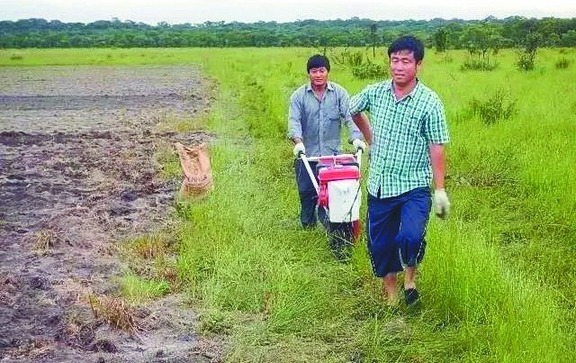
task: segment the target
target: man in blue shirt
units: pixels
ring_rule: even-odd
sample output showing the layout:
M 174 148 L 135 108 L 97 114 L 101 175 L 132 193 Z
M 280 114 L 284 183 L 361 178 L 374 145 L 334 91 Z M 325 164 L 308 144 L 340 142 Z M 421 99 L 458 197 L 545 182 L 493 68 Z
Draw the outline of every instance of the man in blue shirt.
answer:
M 303 228 L 313 228 L 319 218 L 323 224 L 327 223 L 324 209 L 318 211 L 318 219 L 316 214 L 317 194 L 302 161 L 298 158 L 301 152 L 310 157 L 332 155 L 341 153 L 341 131 L 343 125 L 347 127 L 350 135 L 349 140 L 356 147 L 366 148 L 361 133 L 352 120 L 349 110 L 349 96 L 346 90 L 338 84 L 327 80 L 331 64 L 326 56 L 317 54 L 309 58 L 306 69 L 310 81 L 293 92 L 290 99 L 288 128 L 288 137 L 294 144 L 293 152 L 296 160 L 294 165 L 300 200 L 300 220 Z M 316 173 L 316 162 L 311 163 L 312 170 Z
M 383 290 L 389 303 L 394 306 L 397 302 L 396 282 L 398 273 L 404 270 L 404 298 L 409 306 L 420 298 L 415 282 L 417 265 L 422 261 L 426 244 L 424 238 L 430 210 L 432 205 L 430 187 L 433 179 L 436 214 L 442 217 L 447 215 L 450 205 L 444 186 L 445 165 L 444 146 L 449 140 L 444 108 L 436 93 L 424 85 L 416 76 L 424 56 L 424 47 L 419 40 L 410 35 L 396 40 L 388 49 L 392 79 L 368 86 L 351 99 L 350 111 L 353 119 L 366 138 L 371 150 L 368 181 L 368 246 L 375 276 L 383 278 Z M 365 111 L 370 115 L 368 120 Z

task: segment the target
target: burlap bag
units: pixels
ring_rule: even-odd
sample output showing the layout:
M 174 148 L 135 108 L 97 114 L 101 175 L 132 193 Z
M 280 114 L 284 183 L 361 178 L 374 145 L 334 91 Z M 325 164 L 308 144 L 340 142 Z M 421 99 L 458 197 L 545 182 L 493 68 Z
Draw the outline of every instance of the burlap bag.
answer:
M 175 146 L 178 152 L 181 165 L 184 175 L 180 190 L 180 196 L 187 198 L 201 198 L 206 196 L 213 187 L 213 183 L 210 159 L 207 147 L 205 142 L 196 147 L 187 147 L 177 142 Z

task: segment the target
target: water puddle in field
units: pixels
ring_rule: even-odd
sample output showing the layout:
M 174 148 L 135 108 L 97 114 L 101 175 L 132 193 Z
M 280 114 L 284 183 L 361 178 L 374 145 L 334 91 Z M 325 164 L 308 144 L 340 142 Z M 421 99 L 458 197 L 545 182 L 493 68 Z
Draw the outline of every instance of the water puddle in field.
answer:
M 86 296 L 114 296 L 117 292 L 114 277 L 119 275 L 122 267 L 113 247 L 118 241 L 164 228 L 169 228 L 174 196 L 179 187 L 180 179 L 164 179 L 154 156 L 160 149 L 170 150 L 177 141 L 187 145 L 196 145 L 212 137 L 204 132 L 182 133 L 159 131 L 158 123 L 170 119 L 191 119 L 210 107 L 209 87 L 196 68 L 183 66 L 99 67 L 52 67 L 0 68 L 0 362 L 215 362 L 219 360 L 219 344 L 194 334 L 196 316 L 179 295 L 172 295 L 135 309 L 132 315 L 140 329 L 131 333 L 113 327 L 94 313 Z

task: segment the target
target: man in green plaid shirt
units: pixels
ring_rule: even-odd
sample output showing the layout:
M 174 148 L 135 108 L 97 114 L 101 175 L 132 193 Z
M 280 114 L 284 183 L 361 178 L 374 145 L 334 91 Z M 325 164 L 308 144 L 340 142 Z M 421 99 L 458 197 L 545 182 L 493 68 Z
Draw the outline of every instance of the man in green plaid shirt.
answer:
M 419 300 L 419 294 L 415 284 L 416 270 L 424 255 L 426 243 L 424 238 L 432 203 L 430 185 L 434 181 L 434 199 L 436 214 L 442 218 L 447 215 L 450 205 L 444 186 L 445 164 L 444 146 L 449 140 L 444 108 L 437 94 L 419 81 L 416 76 L 424 56 L 424 46 L 416 37 L 406 36 L 395 40 L 388 49 L 392 79 L 368 86 L 350 100 L 350 113 L 370 146 L 370 160 L 368 182 L 368 247 L 375 276 L 383 278 L 383 290 L 389 304 L 394 305 L 398 302 L 396 284 L 398 272 L 404 271 L 404 297 L 408 306 Z M 369 112 L 369 118 L 364 113 Z

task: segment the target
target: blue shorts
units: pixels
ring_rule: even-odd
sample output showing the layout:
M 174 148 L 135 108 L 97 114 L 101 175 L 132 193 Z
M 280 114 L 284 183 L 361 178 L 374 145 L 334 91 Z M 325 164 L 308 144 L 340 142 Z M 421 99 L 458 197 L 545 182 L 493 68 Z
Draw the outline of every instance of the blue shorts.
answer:
M 383 277 L 390 273 L 396 273 L 401 272 L 405 266 L 414 266 L 421 262 L 424 256 L 426 243 L 424 238 L 432 202 L 430 188 L 417 188 L 398 196 L 382 199 L 368 194 L 368 219 L 367 242 L 374 273 L 378 277 Z

